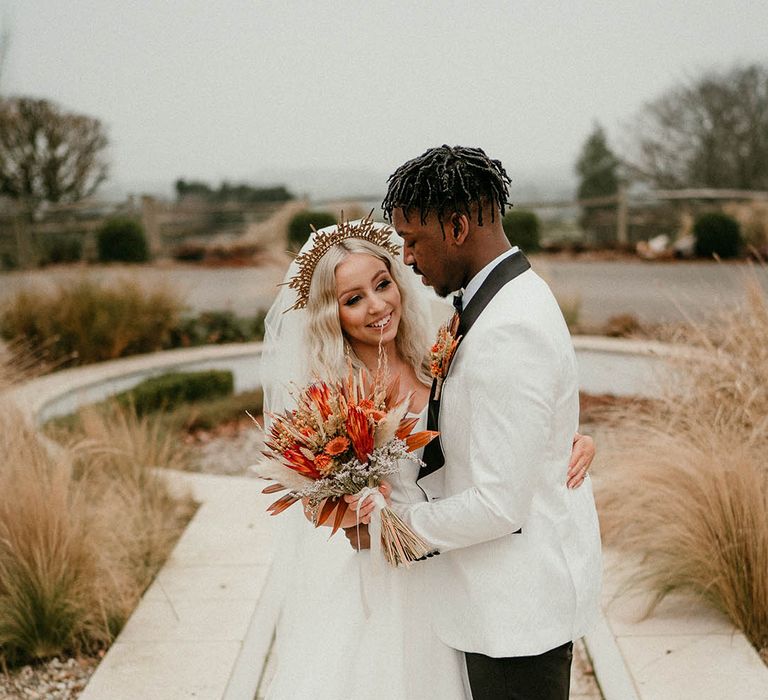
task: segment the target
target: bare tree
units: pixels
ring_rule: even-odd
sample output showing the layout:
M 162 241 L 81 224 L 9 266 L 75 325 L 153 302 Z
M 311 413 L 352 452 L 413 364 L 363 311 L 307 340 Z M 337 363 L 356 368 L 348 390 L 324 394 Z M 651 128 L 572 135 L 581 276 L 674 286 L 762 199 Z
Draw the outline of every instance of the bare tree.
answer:
M 65 111 L 47 100 L 27 98 L 0 99 L 0 193 L 20 202 L 31 214 L 43 202 L 72 202 L 91 195 L 106 178 L 108 166 L 104 157 L 104 151 L 108 143 L 104 128 L 98 119 Z
M 671 89 L 642 109 L 631 130 L 633 142 L 626 160 L 634 172 L 659 188 L 701 187 L 768 190 L 768 66 L 755 64 L 744 67 L 736 67 L 724 72 L 710 72 L 697 79 Z

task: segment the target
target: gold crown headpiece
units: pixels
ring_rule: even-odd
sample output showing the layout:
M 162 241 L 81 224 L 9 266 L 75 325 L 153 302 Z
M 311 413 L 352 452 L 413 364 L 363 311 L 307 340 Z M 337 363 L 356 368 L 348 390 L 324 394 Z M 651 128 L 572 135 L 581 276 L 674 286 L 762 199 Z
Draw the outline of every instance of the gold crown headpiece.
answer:
M 317 232 L 314 226 L 311 227 L 315 237 L 312 247 L 304 253 L 299 255 L 295 260 L 299 268 L 298 273 L 284 284 L 297 291 L 297 301 L 287 311 L 305 308 L 308 302 L 311 282 L 316 266 L 325 253 L 336 244 L 342 241 L 353 238 L 364 239 L 386 250 L 393 255 L 399 255 L 399 246 L 390 240 L 392 229 L 388 226 L 376 227 L 371 214 L 354 224 L 347 221 L 338 224 L 334 230 Z

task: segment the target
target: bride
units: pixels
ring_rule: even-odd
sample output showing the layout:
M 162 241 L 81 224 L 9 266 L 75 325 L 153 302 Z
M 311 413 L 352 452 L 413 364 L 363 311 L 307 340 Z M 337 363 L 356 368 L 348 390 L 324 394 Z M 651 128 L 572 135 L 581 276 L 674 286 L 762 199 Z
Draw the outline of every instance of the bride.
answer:
M 266 695 L 271 700 L 287 698 L 390 700 L 436 697 L 446 700 L 470 698 L 463 653 L 443 645 L 432 632 L 428 615 L 427 569 L 434 563 L 428 559 L 407 569 L 374 566 L 367 550 L 356 552 L 341 535 L 328 539 L 328 529 L 309 527 L 298 506 L 281 515 L 275 565 L 284 599 L 274 645 L 278 669 Z M 382 351 L 390 374 L 399 376 L 402 393 L 412 393 L 410 409 L 420 420 L 414 431 L 425 429 L 430 376 L 426 352 L 434 326 L 429 317 L 431 291 L 416 286 L 416 279 L 398 257 L 399 238 L 387 227 L 366 219 L 314 232 L 286 274 L 286 281 L 268 314 L 262 365 L 265 414 L 292 408 L 290 387 L 306 385 L 312 378 L 333 379 L 344 375 L 348 362 L 372 372 L 379 366 Z M 426 499 L 416 482 L 419 464 L 403 460 L 399 473 L 390 478 L 392 501 L 413 504 Z M 595 453 L 591 437 L 575 436 L 568 485 L 578 486 Z M 356 527 L 355 514 L 348 512 L 343 527 Z

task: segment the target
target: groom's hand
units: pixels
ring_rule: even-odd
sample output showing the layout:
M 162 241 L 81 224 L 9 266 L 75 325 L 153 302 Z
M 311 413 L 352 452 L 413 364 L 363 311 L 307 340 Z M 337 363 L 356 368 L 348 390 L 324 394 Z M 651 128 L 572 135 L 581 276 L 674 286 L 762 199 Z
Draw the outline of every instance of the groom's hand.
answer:
M 367 525 L 360 524 L 359 528 L 355 527 L 343 528 L 345 535 L 354 550 L 370 549 L 370 538 Z M 358 531 L 359 533 L 359 541 L 358 538 Z

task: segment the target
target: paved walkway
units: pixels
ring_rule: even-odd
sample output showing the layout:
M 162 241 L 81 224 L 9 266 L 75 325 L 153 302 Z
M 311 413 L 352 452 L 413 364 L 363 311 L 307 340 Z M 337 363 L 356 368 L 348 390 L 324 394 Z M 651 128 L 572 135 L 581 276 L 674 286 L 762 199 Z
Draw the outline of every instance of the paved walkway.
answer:
M 648 616 L 651 595 L 628 587 L 633 569 L 626 557 L 615 550 L 604 550 L 603 618 L 586 640 L 606 700 L 762 700 L 768 698 L 768 670 L 747 640 L 726 617 L 701 601 L 682 594 L 670 595 Z
M 265 483 L 255 479 L 167 472 L 176 490 L 190 489 L 195 499 L 202 504 L 177 544 L 168 560 L 99 666 L 80 700 L 218 700 L 227 697 L 248 700 L 249 694 L 238 690 L 237 663 L 243 654 L 249 654 L 248 664 L 258 671 L 264 664 L 275 620 L 267 617 L 265 594 L 272 556 L 272 547 L 265 509 L 271 498 L 260 494 Z M 259 623 L 266 637 L 260 647 L 252 626 Z
M 532 261 L 534 268 L 548 281 L 560 301 L 578 299 L 580 306 L 580 323 L 599 325 L 614 315 L 630 313 L 647 323 L 680 322 L 689 319 L 700 321 L 710 319 L 720 310 L 744 301 L 745 279 L 752 270 L 768 292 L 768 268 L 755 267 L 742 263 L 717 263 L 713 261 L 658 263 L 635 261 L 591 261 L 563 260 L 546 256 L 535 256 Z
M 269 655 L 278 609 L 275 590 L 268 580 L 272 556 L 269 517 L 263 512 L 268 498 L 260 494 L 264 481 L 237 477 L 167 473 L 176 488 L 190 488 L 202 505 L 156 579 L 90 681 L 81 700 L 249 700 L 258 687 L 257 697 L 264 697 L 276 660 Z M 584 700 L 715 700 L 768 698 L 768 671 L 750 646 L 725 618 L 700 603 L 681 596 L 670 598 L 649 617 L 644 617 L 646 598 L 625 591 L 626 562 L 610 550 L 606 555 L 603 620 L 576 650 L 572 680 L 572 697 Z M 593 663 L 600 689 L 590 670 Z
M 202 504 L 166 563 L 89 682 L 80 700 L 249 700 L 258 684 L 257 698 L 264 698 L 277 660 L 269 654 L 277 611 L 268 577 L 272 555 L 269 519 L 263 509 L 272 498 L 259 494 L 265 483 L 257 479 L 165 472 L 176 491 L 189 490 Z M 578 644 L 574 660 L 571 697 L 583 700 L 602 700 L 584 645 Z
M 580 322 L 597 325 L 618 314 L 633 313 L 644 322 L 680 321 L 687 317 L 699 320 L 710 316 L 715 310 L 729 306 L 744 298 L 744 277 L 751 267 L 742 263 L 691 262 L 667 263 L 565 260 L 547 256 L 532 256 L 533 268 L 548 280 L 557 296 L 563 301 L 578 299 L 580 303 Z M 118 266 L 78 268 L 64 267 L 24 272 L 0 273 L 0 304 L 29 283 L 48 285 L 72 280 L 82 275 L 97 279 L 113 279 L 121 274 L 135 277 L 145 284 L 164 282 L 179 290 L 191 310 L 231 309 L 242 315 L 250 315 L 269 306 L 286 269 L 284 260 L 250 268 L 209 268 L 189 265 L 147 266 Z M 757 266 L 756 273 L 768 290 L 768 271 Z

